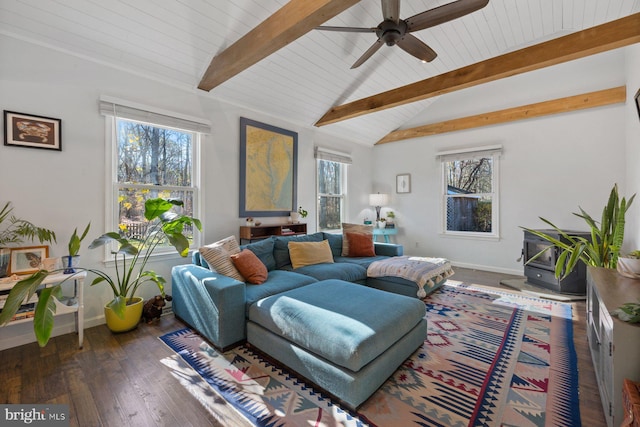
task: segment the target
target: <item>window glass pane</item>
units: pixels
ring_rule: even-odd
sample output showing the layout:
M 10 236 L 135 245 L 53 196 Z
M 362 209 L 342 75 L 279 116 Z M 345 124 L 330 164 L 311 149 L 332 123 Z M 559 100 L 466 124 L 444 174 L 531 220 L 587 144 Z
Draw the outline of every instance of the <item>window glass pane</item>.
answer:
M 446 231 L 483 232 L 492 233 L 492 198 L 489 196 L 480 196 L 470 195 L 468 196 L 447 196 L 446 217 Z
M 193 191 L 189 190 L 177 190 L 171 191 L 154 188 L 148 189 L 121 187 L 118 192 L 119 212 L 119 219 L 118 228 L 122 236 L 132 240 L 141 239 L 145 232 L 147 222 L 144 217 L 144 206 L 147 199 L 160 197 L 166 199 L 177 199 L 182 200 L 184 204 L 182 207 L 174 206 L 172 211 L 190 216 L 193 216 Z M 183 234 L 193 242 L 193 229 L 190 224 L 183 230 Z
M 318 192 L 321 194 L 342 194 L 342 182 L 341 163 L 323 160 L 318 160 Z
M 445 163 L 445 175 L 447 187 L 447 194 L 467 194 L 488 193 L 492 192 L 492 158 L 481 158 L 479 159 L 470 159 L 451 161 Z
M 117 181 L 123 183 L 150 184 L 172 186 L 192 186 L 192 145 L 194 134 L 173 129 L 164 128 L 136 122 L 118 119 L 117 124 L 118 156 Z
M 341 228 L 342 218 L 342 198 L 333 196 L 319 196 L 319 227 L 323 230 L 338 230 Z

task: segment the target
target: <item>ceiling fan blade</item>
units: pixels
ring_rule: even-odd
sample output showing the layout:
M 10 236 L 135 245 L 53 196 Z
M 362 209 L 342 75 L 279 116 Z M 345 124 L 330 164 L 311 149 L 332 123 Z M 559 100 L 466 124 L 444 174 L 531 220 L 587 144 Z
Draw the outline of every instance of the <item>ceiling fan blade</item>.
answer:
M 410 34 L 404 34 L 406 35 L 395 44 L 415 57 L 423 61 L 430 62 L 434 60 L 437 56 L 436 52 L 423 42 L 414 36 Z
M 329 31 L 348 32 L 367 33 L 376 32 L 377 28 L 367 28 L 351 27 L 329 26 L 319 26 L 314 28 L 317 30 Z
M 415 15 L 405 20 L 407 24 L 407 31 L 410 32 L 418 31 L 438 25 L 458 18 L 478 10 L 484 7 L 488 4 L 489 0 L 460 0 L 440 6 Z
M 378 39 L 356 62 L 352 65 L 351 69 L 357 68 L 361 65 L 367 60 L 376 52 L 377 52 L 384 43 L 381 39 Z
M 400 19 L 400 0 L 382 0 L 382 8 L 383 16 L 384 20 L 390 20 L 396 23 L 398 23 Z

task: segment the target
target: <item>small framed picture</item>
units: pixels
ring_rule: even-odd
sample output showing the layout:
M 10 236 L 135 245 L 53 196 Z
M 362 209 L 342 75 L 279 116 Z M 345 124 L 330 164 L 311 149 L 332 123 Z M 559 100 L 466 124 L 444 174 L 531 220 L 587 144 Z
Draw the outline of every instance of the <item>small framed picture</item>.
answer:
M 9 270 L 8 274 L 12 275 L 16 274 L 20 275 L 25 274 L 32 274 L 38 271 L 41 267 L 42 260 L 48 257 L 49 251 L 49 246 L 33 246 L 27 247 L 11 248 L 11 256 Z
M 411 191 L 411 178 L 410 174 L 398 174 L 396 177 L 396 193 L 410 193 Z
M 16 146 L 54 150 L 61 151 L 61 119 L 58 119 L 20 113 L 4 110 L 4 146 Z

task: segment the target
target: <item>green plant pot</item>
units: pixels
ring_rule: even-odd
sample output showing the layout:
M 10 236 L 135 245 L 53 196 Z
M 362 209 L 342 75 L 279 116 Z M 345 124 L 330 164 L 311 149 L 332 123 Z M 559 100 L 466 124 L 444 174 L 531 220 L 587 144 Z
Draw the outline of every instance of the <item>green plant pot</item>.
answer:
M 135 329 L 140 321 L 142 315 L 143 303 L 143 297 L 132 297 L 126 306 L 124 319 L 122 319 L 109 307 L 105 305 L 104 310 L 107 327 L 114 333 L 126 332 Z

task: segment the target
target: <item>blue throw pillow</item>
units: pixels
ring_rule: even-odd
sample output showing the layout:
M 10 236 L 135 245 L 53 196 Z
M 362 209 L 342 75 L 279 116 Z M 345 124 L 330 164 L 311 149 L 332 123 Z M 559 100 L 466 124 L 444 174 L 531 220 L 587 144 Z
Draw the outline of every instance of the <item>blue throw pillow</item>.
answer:
M 269 238 L 252 243 L 245 246 L 244 247 L 252 251 L 262 262 L 266 266 L 268 271 L 273 271 L 276 267 L 276 262 L 274 256 L 274 242 L 273 238 L 269 237 Z

